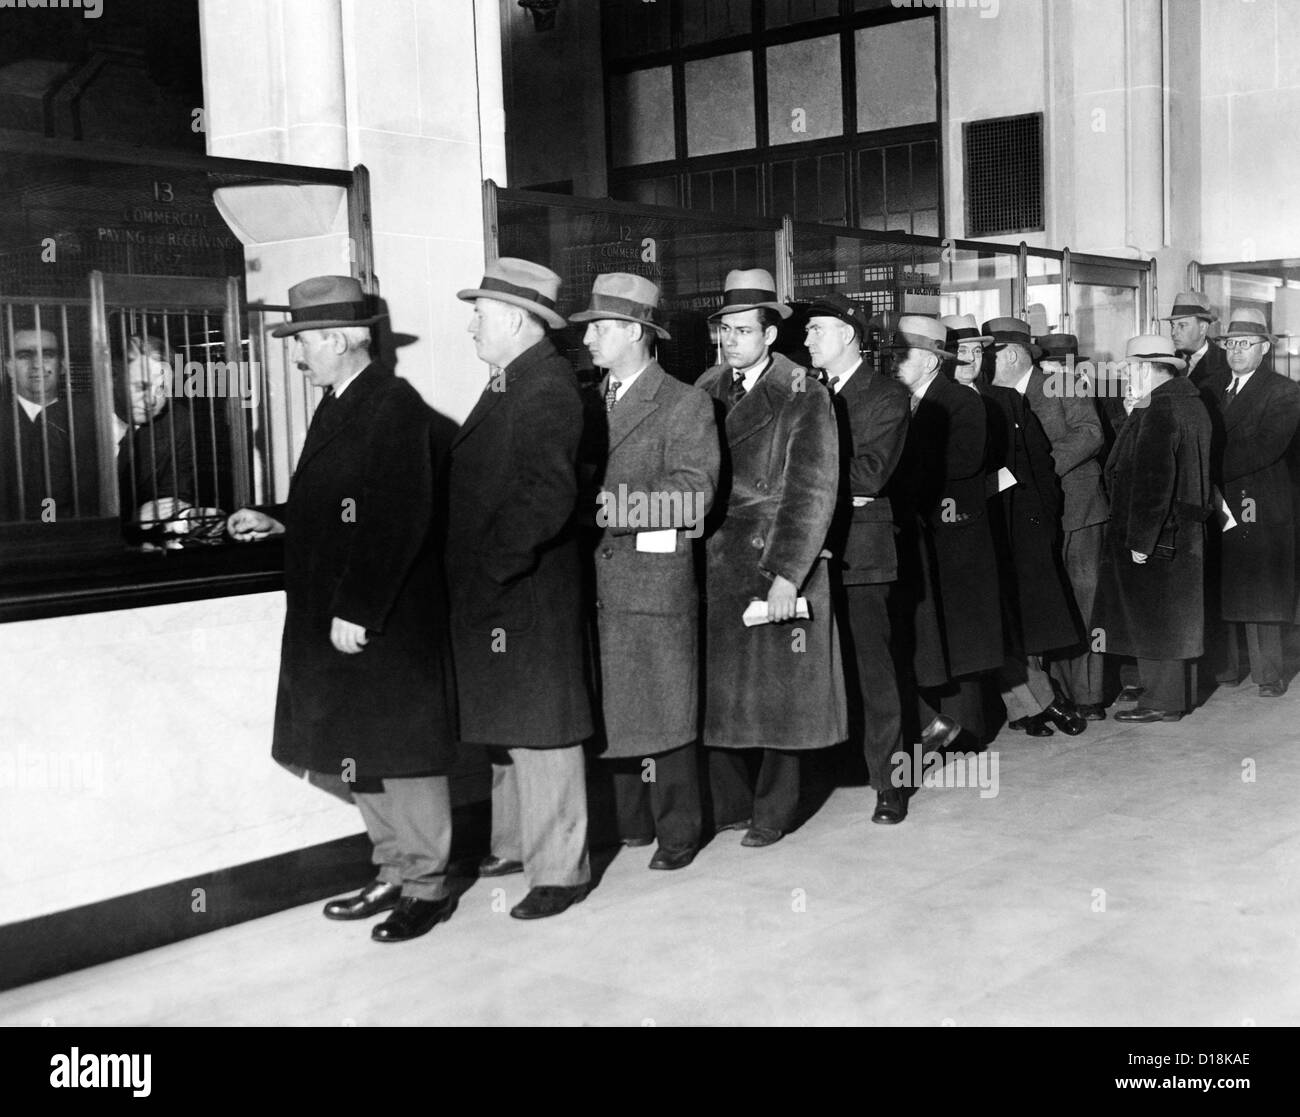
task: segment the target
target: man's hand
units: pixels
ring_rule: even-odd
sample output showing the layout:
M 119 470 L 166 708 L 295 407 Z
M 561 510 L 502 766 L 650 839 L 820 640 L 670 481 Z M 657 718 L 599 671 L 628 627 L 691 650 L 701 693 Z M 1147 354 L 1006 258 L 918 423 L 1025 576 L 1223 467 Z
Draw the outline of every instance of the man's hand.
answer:
M 227 520 L 226 529 L 229 535 L 241 543 L 264 539 L 272 535 L 284 534 L 285 529 L 284 525 L 272 517 L 254 509 L 242 508 L 230 515 Z
M 1131 551 L 1131 555 L 1133 563 L 1141 564 L 1145 563 L 1149 556 L 1145 554 L 1135 551 Z
M 331 625 L 331 642 L 335 649 L 345 654 L 355 654 L 360 652 L 367 643 L 366 631 L 364 627 L 342 619 L 338 617 L 333 617 Z
M 769 622 L 774 623 L 781 623 L 794 619 L 797 599 L 797 587 L 790 581 L 779 575 L 774 575 L 767 600 Z

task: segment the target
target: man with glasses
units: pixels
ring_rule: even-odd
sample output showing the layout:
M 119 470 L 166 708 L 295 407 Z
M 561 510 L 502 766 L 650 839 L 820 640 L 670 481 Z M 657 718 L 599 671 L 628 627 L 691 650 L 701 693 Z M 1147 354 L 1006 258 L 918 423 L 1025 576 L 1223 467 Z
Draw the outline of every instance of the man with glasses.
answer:
M 1229 326 L 1222 339 L 1230 372 L 1213 383 L 1220 395 L 1225 438 L 1222 466 L 1224 500 L 1237 524 L 1222 535 L 1221 606 L 1223 619 L 1235 625 L 1228 649 L 1230 675 L 1240 679 L 1235 623 L 1244 623 L 1251 673 L 1262 697 L 1280 697 L 1288 687 L 1283 665 L 1282 626 L 1296 622 L 1297 594 L 1295 500 L 1288 458 L 1300 421 L 1300 386 L 1263 364 L 1272 347 L 1263 312 L 1250 307 L 1233 310 Z

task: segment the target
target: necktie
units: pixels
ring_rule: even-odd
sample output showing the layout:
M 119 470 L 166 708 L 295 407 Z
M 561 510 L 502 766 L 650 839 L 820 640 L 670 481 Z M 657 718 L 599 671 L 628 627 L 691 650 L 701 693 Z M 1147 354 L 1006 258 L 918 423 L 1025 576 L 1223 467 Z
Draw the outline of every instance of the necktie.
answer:
M 915 414 L 919 405 L 921 396 L 912 395 L 910 402 L 910 408 L 911 414 Z
M 729 389 L 729 399 L 730 403 L 733 407 L 745 396 L 746 392 L 743 375 L 739 373 L 734 373 L 732 382 Z
M 1225 394 L 1225 406 L 1230 406 L 1235 399 L 1238 391 L 1239 383 L 1239 378 L 1234 376 L 1232 383 Z
M 836 388 L 840 381 L 840 378 L 838 375 L 832 376 L 826 381 L 826 385 L 829 391 L 834 395 L 836 391 Z
M 605 405 L 607 413 L 612 412 L 617 401 L 617 394 L 618 390 L 621 386 L 621 382 L 611 378 L 608 382 L 605 394 Z

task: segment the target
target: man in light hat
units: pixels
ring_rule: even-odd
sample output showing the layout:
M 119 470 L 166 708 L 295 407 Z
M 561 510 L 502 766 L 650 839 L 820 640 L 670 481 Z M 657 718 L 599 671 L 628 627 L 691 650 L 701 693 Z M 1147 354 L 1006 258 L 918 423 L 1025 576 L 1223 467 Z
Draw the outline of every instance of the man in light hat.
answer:
M 272 753 L 280 763 L 357 803 L 373 844 L 377 878 L 357 895 L 326 904 L 326 918 L 357 921 L 391 909 L 391 916 L 372 930 L 372 939 L 388 943 L 416 938 L 450 915 L 454 902 L 445 879 L 453 828 L 447 774 L 456 757 L 455 691 L 437 535 L 445 510 L 435 495 L 434 414 L 410 383 L 370 359 L 371 327 L 376 321 L 355 278 L 323 275 L 289 289 L 290 319 L 271 333 L 292 339 L 293 360 L 315 387 L 324 389 L 297 463 L 287 503 L 270 511 L 242 508 L 228 517 L 227 532 L 242 543 L 285 534 L 284 581 L 287 602 Z
M 799 798 L 800 752 L 832 746 L 847 737 L 843 674 L 824 549 L 837 498 L 839 475 L 837 432 L 830 397 L 814 376 L 770 349 L 790 308 L 778 301 L 773 277 L 762 268 L 729 272 L 722 307 L 710 317 L 717 323 L 724 362 L 707 371 L 698 382 L 724 414 L 729 473 L 724 477 L 725 512 L 707 540 L 706 708 L 703 737 L 708 753 L 715 825 L 720 829 L 747 829 L 743 845 L 757 848 L 775 843 L 792 827 Z M 756 787 L 750 785 L 746 756 L 761 749 Z M 800 598 L 806 601 L 808 617 L 798 616 Z M 752 607 L 759 624 L 745 624 Z
M 712 403 L 703 391 L 668 376 L 652 355 L 656 340 L 671 340 L 659 312 L 660 288 L 639 274 L 612 273 L 596 276 L 588 308 L 570 316 L 571 323 L 587 322 L 584 342 L 596 367 L 607 371 L 599 386 L 606 405 L 603 465 L 598 465 L 598 498 L 584 518 L 594 515 L 598 529 L 594 558 L 601 697 L 605 745 L 602 757 L 611 769 L 620 837 L 627 846 L 659 841 L 650 869 L 677 870 L 693 861 L 701 839 L 701 803 L 698 768 L 698 592 L 693 549 L 716 491 L 721 451 Z
M 1228 363 L 1223 350 L 1213 343 L 1210 336 L 1212 324 L 1216 317 L 1205 296 L 1201 292 L 1185 291 L 1179 293 L 1175 299 L 1170 314 L 1161 320 L 1170 322 L 1171 336 L 1178 354 L 1188 362 L 1188 377 L 1199 390 L 1204 389 L 1208 383 L 1229 374 Z
M 1222 339 L 1231 375 L 1212 382 L 1221 394 L 1225 441 L 1221 465 L 1224 501 L 1238 525 L 1222 534 L 1220 600 L 1222 619 L 1235 625 L 1229 643 L 1229 677 L 1241 678 L 1235 623 L 1244 623 L 1251 674 L 1262 697 L 1281 697 L 1288 685 L 1282 653 L 1282 628 L 1297 621 L 1297 574 L 1295 496 L 1288 458 L 1300 420 L 1300 386 L 1263 364 L 1273 344 L 1262 312 L 1254 308 L 1237 308 Z
M 1204 613 L 1202 592 L 1205 521 L 1213 508 L 1209 461 L 1211 422 L 1196 389 L 1182 373 L 1187 363 L 1176 355 L 1172 339 L 1158 335 L 1140 335 L 1129 340 L 1125 359 L 1133 405 L 1106 463 L 1106 477 L 1111 507 L 1092 624 L 1103 632 L 1108 653 L 1136 657 L 1143 694 L 1139 706 L 1114 714 L 1117 722 L 1179 721 L 1196 702 L 1196 660 L 1203 652 Z
M 590 879 L 583 741 L 593 730 L 587 682 L 583 595 L 576 524 L 577 456 L 584 418 L 574 370 L 559 354 L 545 331 L 566 325 L 555 306 L 561 279 L 549 269 L 525 260 L 503 257 L 489 265 L 480 286 L 458 292 L 457 298 L 475 305 L 469 327 L 478 356 L 491 370 L 487 385 L 453 441 L 450 462 L 447 554 L 462 741 L 485 747 L 493 767 L 491 852 L 479 869 L 484 877 L 524 872 L 530 891 L 510 913 L 521 920 L 557 915 L 585 896 Z
M 894 491 L 900 502 L 899 521 L 900 586 L 907 589 L 914 627 L 907 637 L 913 669 L 922 745 L 929 751 L 950 746 L 963 729 L 979 739 L 984 733 L 982 677 L 1003 664 L 1004 652 L 997 565 L 986 507 L 986 412 L 980 396 L 948 378 L 942 368 L 954 359 L 947 349 L 948 329 L 935 319 L 904 314 L 889 345 L 897 378 L 910 393 L 911 419 Z
M 900 384 L 869 367 L 860 353 L 869 326 L 861 307 L 843 294 L 833 293 L 820 297 L 807 307 L 806 343 L 814 368 L 823 374 L 833 402 L 839 434 L 840 486 L 835 516 L 827 542 L 833 565 L 832 587 L 837 600 L 844 651 L 850 737 L 862 749 L 876 801 L 872 822 L 895 825 L 906 817 L 907 799 L 891 779 L 893 755 L 903 748 L 901 705 L 891 639 L 891 592 L 899 574 L 889 484 L 902 455 L 910 414 L 908 393 Z
M 1016 386 L 1046 432 L 1062 493 L 1062 557 L 1074 597 L 1083 643 L 1053 657 L 1051 673 L 1066 700 L 1057 704 L 1063 716 L 1047 715 L 1051 723 L 1069 734 L 1079 732 L 1077 718 L 1104 720 L 1103 657 L 1092 649 L 1092 634 L 1088 624 L 1095 596 L 1104 530 L 1109 511 L 1102 485 L 1101 457 L 1105 441 L 1092 383 L 1079 368 L 1078 338 L 1069 334 L 1047 335 L 1034 344 L 1025 321 L 1004 317 L 985 324 L 985 332 L 995 333 L 999 382 Z
M 983 375 L 983 360 L 988 346 L 995 340 L 989 335 L 981 334 L 973 315 L 951 315 L 940 318 L 940 322 L 948 330 L 947 349 L 956 359 L 951 365 L 955 381 L 961 384 L 977 388 L 985 379 Z

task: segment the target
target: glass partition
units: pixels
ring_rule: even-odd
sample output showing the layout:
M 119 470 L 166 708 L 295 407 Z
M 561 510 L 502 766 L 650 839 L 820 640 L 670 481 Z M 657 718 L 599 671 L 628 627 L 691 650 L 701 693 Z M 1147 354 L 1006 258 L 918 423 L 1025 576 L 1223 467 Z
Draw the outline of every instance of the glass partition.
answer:
M 941 281 L 940 307 L 943 315 L 972 315 L 978 324 L 1000 317 L 1016 316 L 1018 309 L 1015 296 L 1018 279 L 1018 258 L 1015 252 L 987 248 L 961 247 L 950 245 L 942 252 L 940 273 Z
M 1039 249 L 1028 249 L 1026 255 L 1026 273 L 1025 320 L 1029 323 L 1033 336 L 1039 336 L 1052 333 L 1075 332 L 1064 327 L 1061 283 L 1062 253 Z
M 1145 270 L 1122 261 L 1103 261 L 1098 258 L 1074 256 L 1071 262 L 1070 288 L 1072 333 L 1078 335 L 1081 353 L 1099 362 L 1121 361 L 1129 338 L 1144 331 L 1147 319 L 1143 281 Z
M 1271 353 L 1265 360 L 1271 362 L 1274 369 L 1294 380 L 1300 380 L 1300 262 L 1293 260 L 1276 260 L 1265 262 L 1249 262 L 1200 267 L 1200 286 L 1219 315 L 1219 320 L 1211 326 L 1213 334 L 1224 330 L 1235 308 L 1251 308 L 1260 310 L 1274 337 Z

